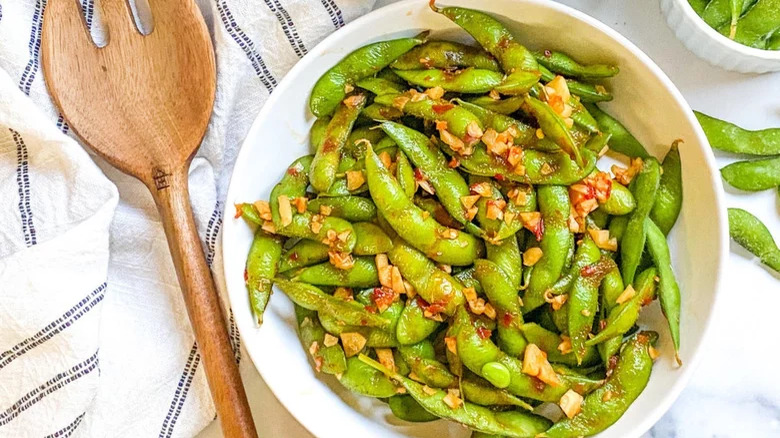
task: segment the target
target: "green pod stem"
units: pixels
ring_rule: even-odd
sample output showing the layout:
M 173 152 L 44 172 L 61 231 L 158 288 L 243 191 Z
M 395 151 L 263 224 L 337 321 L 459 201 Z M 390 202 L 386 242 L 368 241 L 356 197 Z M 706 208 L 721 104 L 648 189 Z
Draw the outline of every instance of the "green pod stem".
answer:
M 634 288 L 636 293 L 633 297 L 621 304 L 613 303 L 614 307 L 609 311 L 605 326 L 593 337 L 586 342 L 586 345 L 591 346 L 597 345 L 614 338 L 622 339 L 622 336 L 632 328 L 638 319 L 641 310 L 643 306 L 649 304 L 654 299 L 656 292 L 656 285 L 655 278 L 658 271 L 654 268 L 649 268 L 637 275 Z
M 388 328 L 384 329 L 354 325 L 349 325 L 336 316 L 324 312 L 319 314 L 319 319 L 325 330 L 334 335 L 339 336 L 343 333 L 358 333 L 366 338 L 366 347 L 373 348 L 392 348 L 397 347 L 399 343 L 394 334 L 403 309 L 403 305 L 400 301 L 396 301 L 385 310 L 378 315 L 390 321 Z M 358 296 L 356 296 L 356 301 L 365 306 L 371 305 L 360 301 Z
M 465 101 L 496 113 L 505 115 L 509 115 L 519 110 L 523 103 L 523 96 L 515 96 L 502 99 L 495 99 L 489 96 L 480 96 L 467 99 Z
M 528 343 L 534 344 L 547 354 L 548 359 L 551 363 L 572 366 L 578 366 L 578 362 L 573 352 L 562 354 L 558 347 L 563 341 L 559 334 L 552 331 L 548 330 L 536 323 L 527 323 L 522 326 L 522 331 Z M 599 357 L 594 348 L 586 348 L 581 364 L 584 366 L 590 366 L 598 363 Z
M 481 284 L 489 301 L 495 308 L 497 312 L 497 317 L 498 344 L 501 349 L 511 356 L 519 357 L 524 352 L 527 342 L 522 332 L 521 328 L 524 323 L 517 292 L 517 288 L 503 270 L 496 264 L 488 260 L 478 259 L 475 263 L 475 275 Z
M 423 210 L 413 204 L 408 198 L 400 185 L 385 167 L 373 151 L 369 149 L 366 160 L 366 167 L 369 189 L 378 209 L 382 215 L 392 227 L 402 238 L 439 263 L 461 266 L 471 264 L 483 252 L 484 248 L 479 240 L 473 236 L 442 226 L 429 216 L 423 215 Z
M 551 139 L 565 152 L 571 156 L 578 166 L 582 167 L 584 163 L 580 150 L 576 145 L 568 128 L 561 117 L 548 104 L 530 96 L 526 96 L 524 102 L 523 109 L 534 117 L 538 123 L 545 136 Z
M 598 208 L 610 215 L 617 216 L 625 215 L 631 213 L 636 207 L 636 201 L 630 190 L 618 182 L 613 180 L 610 196 L 606 202 Z M 663 206 L 659 206 L 659 199 L 657 199 L 652 211 L 655 211 L 656 207 L 666 210 L 661 214 L 667 213 L 667 210 L 673 207 L 667 203 L 675 202 L 671 199 L 662 202 Z
M 461 283 L 449 274 L 440 269 L 422 253 L 403 240 L 395 239 L 393 248 L 388 254 L 391 263 L 399 268 L 402 275 L 415 289 L 418 295 L 429 304 L 440 308 L 443 313 L 451 315 L 458 306 L 462 305 L 465 301 L 462 291 L 463 287 Z
M 606 429 L 617 421 L 645 388 L 649 380 L 653 362 L 650 356 L 649 348 L 654 334 L 642 331 L 630 339 L 623 349 L 616 366 L 604 385 L 585 397 L 579 414 L 570 419 L 566 418 L 554 425 L 540 436 L 548 438 L 572 438 L 594 435 Z
M 440 323 L 424 316 L 424 309 L 418 297 L 412 299 L 408 299 L 400 316 L 396 330 L 396 337 L 399 343 L 403 345 L 409 345 L 418 343 L 429 337 L 438 327 Z
M 480 143 L 476 145 L 471 155 L 465 156 L 456 153 L 446 145 L 438 144 L 449 156 L 454 156 L 460 161 L 462 170 L 473 175 L 492 177 L 499 175 L 506 180 L 535 185 L 569 185 L 584 178 L 595 169 L 597 158 L 595 154 L 588 150 L 581 151 L 585 164 L 581 167 L 563 151 L 549 152 L 532 149 L 526 149 L 523 154 L 522 163 L 525 167 L 525 174 L 519 174 L 504 160 L 488 153 L 484 145 Z
M 375 255 L 388 252 L 392 247 L 392 239 L 378 226 L 369 222 L 358 222 L 353 224 L 356 236 L 356 243 L 352 253 L 359 256 Z
M 328 262 L 315 265 L 303 268 L 293 274 L 293 280 L 320 286 L 333 286 L 365 288 L 379 286 L 377 270 L 372 257 L 354 257 L 354 266 L 348 269 L 341 269 Z
M 437 420 L 439 417 L 428 412 L 411 396 L 407 395 L 396 395 L 388 398 L 388 405 L 392 413 L 398 418 L 405 421 L 418 423 L 421 422 L 428 422 Z
M 729 229 L 730 235 L 733 240 L 741 246 L 760 259 L 762 263 L 780 274 L 780 251 L 771 234 L 765 225 L 757 218 L 748 212 L 744 210 L 736 208 L 728 208 Z
M 390 320 L 370 312 L 358 303 L 345 301 L 326 294 L 316 287 L 309 284 L 277 278 L 274 281 L 279 289 L 283 292 L 296 304 L 307 309 L 335 316 L 347 324 L 383 328 L 388 328 L 391 324 Z
M 339 380 L 341 384 L 351 391 L 361 395 L 377 398 L 388 398 L 396 395 L 398 390 L 397 386 L 382 372 L 366 364 L 357 357 L 351 357 L 346 359 L 347 368 Z
M 683 193 L 681 162 L 677 142 L 674 142 L 664 159 L 662 165 L 662 172 L 658 189 L 656 196 L 656 200 L 650 213 L 650 217 L 662 231 L 665 235 L 668 234 L 676 222 L 682 207 Z M 776 172 L 780 173 L 780 163 Z M 778 177 L 778 185 L 780 185 L 780 177 Z
M 557 402 L 568 389 L 568 385 L 563 378 L 561 384 L 557 386 L 545 385 L 538 385 L 538 380 L 522 372 L 522 361 L 505 353 L 489 339 L 481 336 L 464 307 L 459 307 L 451 326 L 451 332 L 456 339 L 457 353 L 464 366 L 481 377 L 484 365 L 491 362 L 497 362 L 505 366 L 510 372 L 510 383 L 505 390 L 517 396 L 543 401 Z
M 712 148 L 723 151 L 737 154 L 758 155 L 780 155 L 780 128 L 771 128 L 755 131 L 747 130 L 728 122 L 709 116 L 697 111 L 693 111 L 703 129 Z
M 736 28 L 733 34 L 733 40 L 741 44 L 755 48 L 764 49 L 766 44 L 766 39 L 772 35 L 780 26 L 780 0 L 759 0 L 745 14 L 741 16 L 736 24 Z M 731 37 L 731 24 L 727 23 L 716 29 L 722 34 Z
M 586 343 L 591 332 L 598 308 L 599 286 L 604 274 L 590 268 L 599 261 L 601 254 L 598 248 L 588 234 L 582 241 L 575 254 L 575 265 L 584 266 L 577 275 L 569 292 L 568 307 L 568 331 L 571 341 L 572 349 L 579 364 L 581 364 L 586 352 Z
M 482 124 L 476 116 L 462 107 L 454 105 L 444 100 L 426 98 L 415 102 L 409 101 L 404 104 L 402 111 L 406 114 L 414 116 L 431 122 L 442 121 L 447 122 L 447 130 L 459 138 L 464 140 L 473 142 L 475 139 L 469 136 L 469 129 L 470 125 L 475 124 L 482 130 Z M 394 94 L 389 94 L 377 97 L 377 102 L 390 105 L 394 99 L 402 95 Z M 399 143 L 398 139 L 389 134 L 397 143 Z
M 524 303 L 523 312 L 527 313 L 537 308 L 545 303 L 544 296 L 545 291 L 560 277 L 565 265 L 567 256 L 573 244 L 573 236 L 567 224 L 571 206 L 567 188 L 562 186 L 542 186 L 537 189 L 538 201 L 544 227 L 540 244 L 543 254 L 541 258 L 534 266 L 528 287 L 523 298 Z
M 598 87 L 592 84 L 571 79 L 566 79 L 567 87 L 572 95 L 578 96 L 583 103 L 593 103 L 607 101 L 611 101 L 613 98 L 612 94 L 602 87 Z M 555 74 L 542 65 L 539 65 L 539 70 L 543 81 L 548 82 L 554 79 Z
M 255 235 L 246 261 L 246 286 L 248 291 L 250 304 L 257 326 L 262 325 L 264 312 L 272 293 L 273 279 L 276 275 L 282 250 L 282 243 L 279 237 L 269 235 L 259 229 Z
M 312 125 L 310 129 L 309 136 L 310 153 L 315 154 L 319 147 L 325 137 L 326 131 L 332 117 L 327 116 L 325 117 L 317 118 Z
M 486 93 L 496 88 L 502 84 L 504 80 L 504 74 L 490 70 L 469 68 L 452 72 L 439 69 L 411 70 L 394 70 L 397 75 L 409 83 L 420 87 L 429 88 L 440 87 L 447 91 L 468 94 L 481 94 Z
M 361 94 L 355 94 L 338 105 L 329 123 L 324 136 L 318 147 L 311 165 L 310 182 L 313 188 L 319 192 L 327 192 L 335 180 L 343 148 L 355 122 L 366 102 L 365 96 Z
M 339 103 L 346 97 L 346 86 L 354 83 L 361 79 L 374 75 L 402 55 L 414 47 L 423 43 L 428 34 L 423 34 L 412 38 L 404 38 L 374 43 L 362 47 L 350 53 L 320 77 L 313 87 L 309 101 L 310 110 L 318 117 L 327 116 L 334 112 Z
M 613 77 L 619 73 L 619 67 L 605 64 L 599 64 L 583 65 L 579 63 L 566 54 L 561 52 L 547 50 L 533 53 L 538 63 L 555 73 L 568 77 L 586 80 L 603 79 Z
M 619 121 L 600 109 L 597 105 L 586 103 L 584 106 L 597 121 L 599 125 L 601 132 L 611 134 L 610 149 L 614 151 L 630 157 L 648 158 L 650 156 L 644 147 Z
M 424 44 L 415 48 L 398 58 L 391 64 L 392 68 L 399 70 L 419 70 L 431 68 L 436 68 L 449 70 L 472 67 L 500 72 L 500 66 L 493 56 L 481 49 L 467 45 L 449 41 L 429 41 Z
M 732 186 L 740 190 L 751 191 L 759 191 L 773 189 L 780 186 L 780 157 L 748 161 L 741 161 L 730 164 L 721 169 L 721 177 Z
M 414 169 L 403 150 L 398 150 L 396 156 L 396 178 L 408 198 L 412 200 L 417 188 L 417 184 L 414 177 Z
M 279 272 L 284 273 L 294 269 L 309 266 L 328 260 L 328 253 L 330 250 L 328 246 L 313 240 L 302 239 L 292 247 L 284 252 L 281 257 L 279 264 Z
M 456 221 L 438 200 L 434 197 L 416 195 L 413 199 L 414 204 L 429 214 L 440 224 L 449 228 L 462 229 L 463 225 Z
M 394 107 L 377 103 L 373 103 L 363 108 L 361 115 L 363 121 L 387 121 L 398 120 L 403 116 L 403 112 Z
M 494 412 L 487 408 L 466 402 L 459 409 L 452 409 L 444 400 L 448 392 L 441 389 L 430 390 L 423 385 L 390 370 L 364 355 L 360 355 L 358 359 L 395 380 L 428 412 L 438 417 L 448 419 L 459 423 L 469 428 L 495 434 L 500 434 L 520 438 L 534 435 L 545 430 L 549 423 L 545 419 L 517 411 L 508 411 L 512 414 Z
M 299 337 L 306 351 L 310 352 L 313 360 L 321 372 L 333 375 L 341 375 L 347 370 L 345 354 L 340 344 L 329 346 L 324 346 L 325 331 L 320 322 L 316 312 L 294 304 Z
M 421 382 L 434 388 L 443 388 L 456 387 L 458 384 L 458 378 L 448 370 L 446 366 L 440 362 L 436 360 L 433 344 L 429 341 L 425 340 L 416 344 L 399 346 L 398 351 L 413 373 L 418 377 Z
M 380 96 L 386 94 L 393 94 L 405 92 L 406 87 L 402 84 L 378 77 L 369 77 L 360 80 L 355 83 L 356 86 L 365 90 L 369 91 L 377 96 Z
M 658 287 L 658 295 L 662 310 L 667 319 L 676 354 L 680 349 L 680 327 L 681 299 L 680 292 L 671 263 L 671 258 L 665 235 L 650 219 L 646 219 L 645 224 L 647 239 L 647 248 L 657 269 L 660 280 Z M 677 353 L 676 358 L 678 363 L 681 363 Z
M 518 135 L 514 139 L 514 144 L 525 145 L 531 143 L 535 137 L 535 129 L 526 124 L 501 113 L 493 111 L 476 104 L 459 99 L 454 99 L 458 104 L 478 118 L 482 125 L 486 128 L 491 128 L 500 133 L 506 131 L 507 129 L 514 128 Z
M 308 202 L 307 207 L 308 211 L 318 214 L 323 206 L 330 208 L 330 216 L 341 218 L 350 222 L 366 222 L 373 221 L 376 217 L 376 207 L 372 200 L 364 197 L 356 196 L 342 196 L 338 197 L 319 197 Z
M 448 18 L 467 32 L 488 52 L 496 58 L 505 72 L 513 72 L 518 71 L 535 72 L 539 70 L 537 62 L 532 53 L 515 39 L 514 34 L 499 21 L 484 12 L 460 7 L 450 7 L 438 8 L 431 2 L 432 9 Z
M 632 284 L 641 260 L 645 245 L 646 237 L 645 222 L 654 204 L 660 180 L 660 166 L 656 158 L 649 158 L 644 160 L 643 168 L 634 178 L 631 184 L 631 189 L 637 203 L 637 207 L 629 216 L 625 231 L 622 236 L 620 252 L 621 256 L 621 268 L 624 284 Z

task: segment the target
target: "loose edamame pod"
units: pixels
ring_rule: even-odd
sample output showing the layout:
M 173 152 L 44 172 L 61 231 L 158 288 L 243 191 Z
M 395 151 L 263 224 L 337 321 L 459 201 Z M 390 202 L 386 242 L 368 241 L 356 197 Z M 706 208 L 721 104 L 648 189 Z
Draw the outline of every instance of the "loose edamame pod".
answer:
M 614 151 L 630 157 L 648 158 L 650 156 L 646 150 L 638 140 L 618 121 L 602 110 L 595 104 L 586 103 L 585 106 L 591 115 L 598 121 L 601 132 L 611 134 L 610 149 Z
M 329 123 L 323 138 L 318 147 L 311 165 L 310 176 L 310 182 L 313 188 L 319 192 L 327 192 L 335 180 L 337 171 L 341 157 L 342 150 L 346 142 L 353 125 L 366 102 L 365 96 L 361 94 L 352 94 L 338 105 Z
M 653 362 L 649 350 L 656 334 L 647 332 L 641 332 L 628 341 L 621 353 L 616 367 L 603 386 L 585 397 L 581 407 L 581 412 L 570 419 L 566 418 L 554 425 L 540 436 L 548 438 L 573 438 L 594 435 L 604 430 L 616 422 L 645 388 L 649 380 Z
M 311 126 L 309 135 L 310 139 L 309 143 L 310 147 L 310 153 L 314 155 L 322 142 L 325 136 L 326 131 L 332 117 L 327 116 L 323 117 L 317 118 Z
M 546 50 L 542 52 L 535 52 L 534 55 L 538 63 L 544 66 L 553 72 L 568 77 L 587 80 L 608 78 L 617 75 L 619 71 L 618 67 L 604 64 L 600 64 L 584 65 L 580 64 L 564 53 L 554 51 Z
M 295 304 L 294 306 L 296 317 L 298 324 L 298 333 L 305 350 L 310 353 L 318 371 L 328 374 L 336 375 L 343 374 L 347 368 L 345 354 L 340 344 L 328 346 L 324 345 L 325 332 L 319 320 L 315 311 L 309 310 Z
M 543 296 L 548 288 L 561 276 L 567 256 L 573 243 L 572 234 L 568 226 L 568 219 L 571 207 L 567 188 L 559 186 L 540 186 L 537 191 L 537 195 L 543 223 L 543 229 L 541 235 L 541 241 L 539 246 L 543 254 L 541 258 L 534 266 L 528 287 L 523 298 L 524 303 L 523 312 L 527 313 L 546 303 Z
M 623 293 L 625 289 L 621 274 L 619 269 L 616 267 L 606 274 L 600 287 L 601 299 L 601 314 L 602 318 L 606 318 L 617 305 L 618 298 Z M 609 366 L 611 357 L 617 354 L 622 344 L 622 337 L 615 337 L 605 341 L 598 345 L 598 351 L 603 363 Z M 627 219 L 625 216 L 621 219 Z
M 656 195 L 656 200 L 650 213 L 650 217 L 662 231 L 666 236 L 674 225 L 681 211 L 683 196 L 681 164 L 677 141 L 675 141 L 665 157 L 662 164 L 662 172 L 658 189 Z M 780 185 L 780 179 L 777 184 Z
M 387 94 L 377 98 L 377 102 L 391 105 L 396 99 L 401 98 L 404 102 L 401 110 L 406 114 L 421 118 L 430 122 L 446 122 L 447 131 L 468 143 L 474 143 L 482 134 L 482 127 L 479 119 L 468 111 L 447 101 L 440 99 L 432 99 L 423 94 L 426 98 L 406 101 L 412 95 L 406 94 Z M 399 142 L 391 135 L 395 142 Z M 410 128 L 403 127 L 409 130 L 414 131 Z
M 369 188 L 373 199 L 382 215 L 397 233 L 405 240 L 438 262 L 457 266 L 471 264 L 483 250 L 481 243 L 473 236 L 440 225 L 432 218 L 423 214 L 423 210 L 413 204 L 408 198 L 398 183 L 384 166 L 375 153 L 369 148 L 366 159 L 366 170 Z
M 406 87 L 401 84 L 385 79 L 377 77 L 367 77 L 356 82 L 355 85 L 372 93 L 379 96 L 386 94 L 394 94 L 406 91 Z
M 412 200 L 417 188 L 417 182 L 415 181 L 414 170 L 405 153 L 401 150 L 398 150 L 396 157 L 396 178 L 408 198 Z
M 535 138 L 535 129 L 528 125 L 501 113 L 495 112 L 482 106 L 459 99 L 455 99 L 459 106 L 476 116 L 485 128 L 491 128 L 500 133 L 513 128 L 517 135 L 514 136 L 514 144 L 524 145 L 532 142 Z
M 710 116 L 694 110 L 696 116 L 704 131 L 711 146 L 715 149 L 732 153 L 754 155 L 780 155 L 780 128 L 771 128 L 755 131 L 747 130 L 728 122 Z
M 273 280 L 278 270 L 278 264 L 281 257 L 282 243 L 278 237 L 267 234 L 259 229 L 255 234 L 247 259 L 246 268 L 246 286 L 249 293 L 249 301 L 257 326 L 261 325 L 263 321 L 263 314 L 272 293 Z
M 780 186 L 780 157 L 749 161 L 741 161 L 730 164 L 721 169 L 721 175 L 730 185 L 741 190 L 750 191 L 758 191 L 772 189 Z
M 621 242 L 621 269 L 624 283 L 629 284 L 633 283 L 635 273 L 640 263 L 646 240 L 645 223 L 653 206 L 660 179 L 660 167 L 658 161 L 654 158 L 646 158 L 641 169 L 632 182 L 631 187 L 638 206 L 630 215 Z
M 374 43 L 364 46 L 350 53 L 320 77 L 312 90 L 309 102 L 310 110 L 318 117 L 323 117 L 331 114 L 346 96 L 347 85 L 377 73 L 396 59 L 414 47 L 423 43 L 428 33 L 424 33 L 412 38 L 404 38 Z
M 680 291 L 671 264 L 671 259 L 665 236 L 661 230 L 648 218 L 645 223 L 647 238 L 647 248 L 657 269 L 660 280 L 658 287 L 658 295 L 661 305 L 662 310 L 667 319 L 676 354 L 676 359 L 679 365 L 681 362 L 678 354 L 680 346 L 680 324 L 681 302 Z
M 429 41 L 424 44 L 413 49 L 395 60 L 391 65 L 392 69 L 403 70 L 419 70 L 433 68 L 451 70 L 457 68 L 466 68 L 471 67 L 496 71 L 501 71 L 498 63 L 491 55 L 476 47 L 449 41 Z
M 729 230 L 732 239 L 737 243 L 759 258 L 761 262 L 780 274 L 780 251 L 771 234 L 765 225 L 757 218 L 748 212 L 744 210 L 736 208 L 728 208 Z

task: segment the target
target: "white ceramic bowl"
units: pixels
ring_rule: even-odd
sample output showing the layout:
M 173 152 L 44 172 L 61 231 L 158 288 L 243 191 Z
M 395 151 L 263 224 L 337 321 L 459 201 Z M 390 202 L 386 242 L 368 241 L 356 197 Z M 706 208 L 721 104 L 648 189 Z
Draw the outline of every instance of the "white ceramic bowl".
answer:
M 620 66 L 622 72 L 608 83 L 617 98 L 603 107 L 620 118 L 654 155 L 661 157 L 674 139 L 682 138 L 685 142 L 681 149 L 685 198 L 682 214 L 670 238 L 673 261 L 683 293 L 681 369 L 675 368 L 666 325 L 656 307 L 643 314 L 643 325 L 661 332 L 659 347 L 664 355 L 656 362 L 649 385 L 624 416 L 599 437 L 620 438 L 636 437 L 651 427 L 671 405 L 695 370 L 711 320 L 727 249 L 725 216 L 720 180 L 710 148 L 688 105 L 666 75 L 641 51 L 609 27 L 571 8 L 545 0 L 492 0 L 488 2 L 451 0 L 441 3 L 479 8 L 493 14 L 511 27 L 521 41 L 534 48 L 564 49 L 586 62 L 609 62 Z M 282 293 L 275 292 L 260 330 L 254 327 L 243 279 L 245 261 L 253 233 L 243 221 L 234 219 L 232 210 L 225 212 L 223 234 L 224 272 L 234 314 L 250 356 L 275 395 L 306 428 L 319 437 L 468 437 L 466 429 L 444 420 L 425 424 L 404 423 L 393 418 L 383 403 L 347 392 L 333 377 L 316 375 L 297 337 L 292 304 Z M 238 157 L 227 198 L 227 205 L 267 198 L 271 189 L 294 159 L 308 153 L 308 130 L 314 119 L 307 106 L 309 92 L 320 75 L 351 51 L 370 42 L 413 35 L 423 29 L 433 29 L 434 35 L 468 41 L 468 37 L 447 19 L 429 10 L 426 0 L 411 0 L 397 3 L 368 14 L 328 37 L 299 62 L 280 83 L 252 126 Z
M 780 71 L 780 51 L 772 50 L 762 50 L 746 46 L 736 42 L 719 33 L 700 18 L 686 0 L 660 0 L 661 9 L 668 24 L 678 38 L 690 51 L 711 64 L 728 70 L 746 73 L 763 73 L 775 71 Z

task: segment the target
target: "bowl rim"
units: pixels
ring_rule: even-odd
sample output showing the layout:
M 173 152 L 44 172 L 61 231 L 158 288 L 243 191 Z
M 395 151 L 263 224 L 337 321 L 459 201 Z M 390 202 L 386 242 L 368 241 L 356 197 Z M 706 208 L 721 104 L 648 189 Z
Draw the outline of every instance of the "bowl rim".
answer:
M 772 61 L 780 64 L 780 50 L 765 50 L 747 46 L 732 40 L 721 34 L 705 22 L 693 9 L 688 0 L 671 0 L 677 3 L 689 21 L 692 21 L 700 33 L 704 34 L 721 48 L 727 50 L 740 53 L 742 55 L 767 61 Z
M 689 382 L 700 363 L 707 343 L 711 337 L 714 322 L 717 318 L 718 305 L 723 287 L 723 269 L 728 256 L 728 237 L 726 217 L 725 196 L 718 171 L 710 173 L 710 182 L 714 189 L 715 204 L 713 208 L 718 227 L 717 243 L 719 250 L 716 261 L 714 287 L 707 319 L 703 325 L 700 341 L 691 355 L 691 359 L 678 371 L 682 374 L 667 391 L 661 402 L 634 427 L 637 438 L 648 431 L 669 409 Z M 290 69 L 271 94 L 251 125 L 236 157 L 236 163 L 243 161 L 250 148 L 248 139 L 255 138 L 260 128 L 260 121 L 266 118 L 276 105 L 284 89 L 290 87 L 298 71 L 305 69 L 318 57 L 331 48 L 331 42 L 344 33 L 350 32 L 364 22 L 383 15 L 390 15 L 419 4 L 421 0 L 401 0 L 370 12 L 348 23 L 322 40 Z M 597 19 L 569 6 L 548 0 L 508 0 L 520 3 L 533 4 L 571 17 L 600 31 L 630 51 L 663 85 L 680 107 L 687 109 L 687 122 L 691 125 L 700 145 L 710 145 L 690 106 L 670 79 L 652 59 L 634 44 L 615 30 Z M 265 381 L 273 394 L 300 425 L 317 437 L 320 431 L 305 413 L 292 409 L 281 391 L 282 386 L 270 381 Z M 230 247 L 226 231 L 232 228 L 233 215 L 225 208 L 222 219 L 224 225 L 221 240 L 221 262 L 226 276 L 225 254 Z M 259 374 L 263 377 L 262 354 L 249 348 L 244 341 L 247 352 Z M 705 147 L 703 157 L 708 168 L 717 170 L 717 164 L 712 150 Z M 226 200 L 234 199 L 237 183 L 235 174 L 231 174 Z M 226 282 L 226 290 L 232 306 L 230 282 Z M 246 341 L 239 325 L 239 335 Z

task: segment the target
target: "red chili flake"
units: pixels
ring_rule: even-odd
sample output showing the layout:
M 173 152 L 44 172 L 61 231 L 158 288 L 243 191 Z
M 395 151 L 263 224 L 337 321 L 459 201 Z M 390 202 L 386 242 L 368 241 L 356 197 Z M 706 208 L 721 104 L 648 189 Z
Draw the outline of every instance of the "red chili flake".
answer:
M 504 313 L 501 320 L 503 325 L 506 326 L 510 326 L 512 322 L 513 318 L 511 314 L 507 312 L 508 313 Z
M 298 169 L 295 167 L 291 167 L 287 169 L 287 174 L 288 174 L 292 176 L 297 176 L 298 174 Z
M 377 307 L 373 305 L 366 305 L 368 306 L 364 306 L 364 309 L 370 313 L 376 314 L 378 311 Z M 361 320 L 361 324 L 364 325 L 367 323 Z
M 481 339 L 487 339 L 491 337 L 492 333 L 492 331 L 484 327 L 479 327 L 476 329 L 477 333 Z
M 441 304 L 437 303 L 434 303 L 427 306 L 426 310 L 432 314 L 437 314 L 441 313 L 445 310 L 445 306 Z
M 538 224 L 532 232 L 534 235 L 537 241 L 541 241 L 544 233 L 544 220 L 545 219 L 541 218 Z
M 242 205 L 240 204 L 234 204 L 236 211 L 234 218 L 237 219 L 241 217 L 243 213 L 242 208 L 241 209 Z
M 497 181 L 501 181 L 501 182 L 505 181 L 505 176 L 502 174 L 495 174 L 494 177 Z
M 651 296 L 647 296 L 642 300 L 641 305 L 643 307 L 648 305 L 652 303 L 653 300 Z
M 580 273 L 582 277 L 589 277 L 595 274 L 597 270 L 597 269 L 595 265 L 587 265 L 582 268 Z
M 246 282 L 248 281 L 248 272 L 246 268 L 245 267 L 243 275 L 245 283 Z
M 607 321 L 603 319 L 599 321 L 599 329 L 600 331 L 605 329 L 607 325 Z
M 442 114 L 446 112 L 455 107 L 453 104 L 449 103 L 444 103 L 446 104 L 434 104 L 432 107 L 433 111 L 437 114 Z
M 322 145 L 322 151 L 325 153 L 330 152 L 336 149 L 337 147 L 336 141 L 335 143 L 332 138 L 327 138 L 323 144 Z
M 506 49 L 505 48 L 509 47 L 510 43 L 511 43 L 511 39 L 507 37 L 502 37 L 500 41 L 498 42 L 497 47 Z
M 424 309 L 428 307 L 430 305 L 428 302 L 418 295 L 417 295 L 415 299 L 416 299 L 418 306 Z
M 535 377 L 531 377 L 533 383 L 534 389 L 540 392 L 544 391 L 546 386 L 545 382 L 544 382 L 539 379 Z
M 414 172 L 414 176 L 416 180 L 425 180 L 426 178 L 421 169 L 419 168 L 415 168 Z
M 395 296 L 394 292 L 388 289 L 384 288 L 377 287 L 373 289 L 372 296 L 372 300 L 378 308 L 386 308 L 390 306 L 394 300 Z
M 453 156 L 448 163 L 448 167 L 451 168 L 456 168 L 460 165 L 460 161 L 456 158 Z
M 299 256 L 297 252 L 294 252 L 289 255 L 289 260 L 293 261 L 297 261 L 299 257 Z

